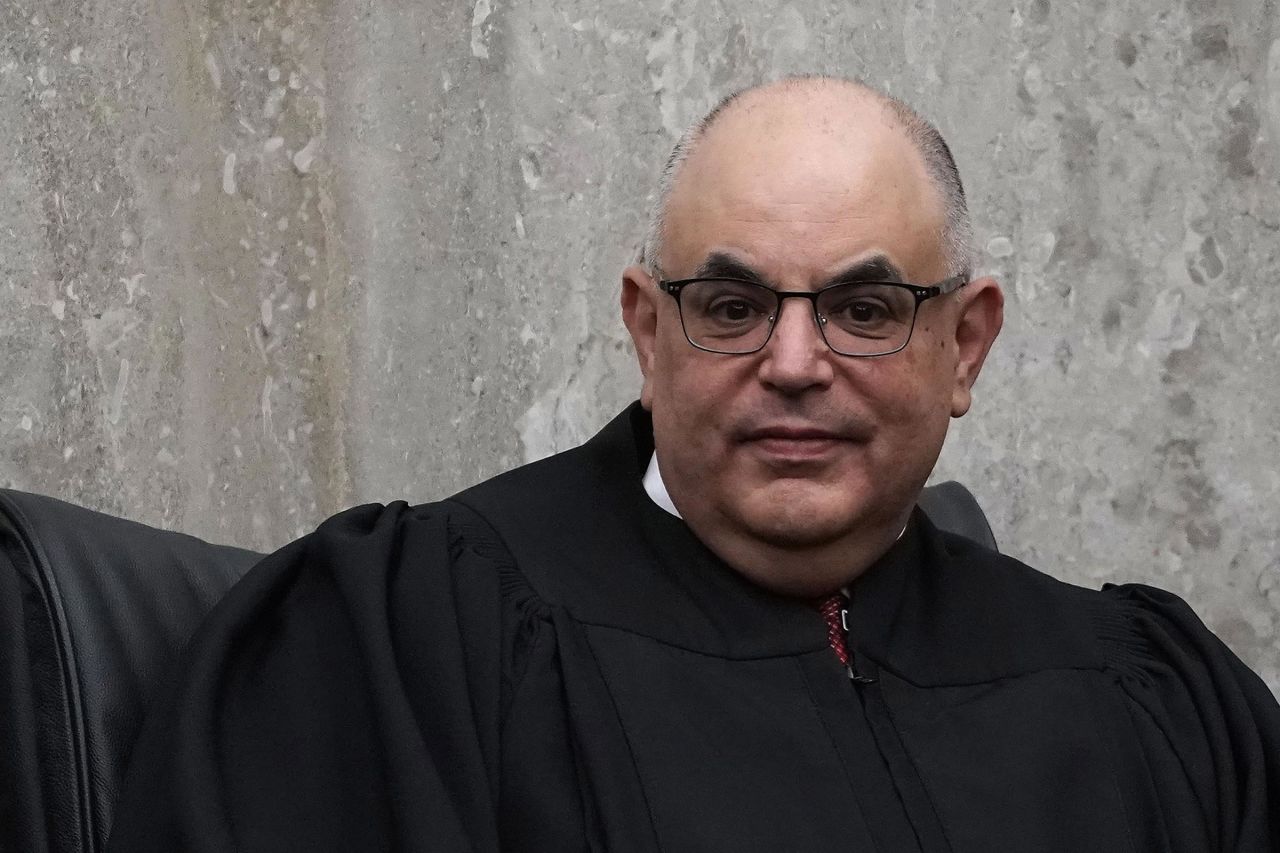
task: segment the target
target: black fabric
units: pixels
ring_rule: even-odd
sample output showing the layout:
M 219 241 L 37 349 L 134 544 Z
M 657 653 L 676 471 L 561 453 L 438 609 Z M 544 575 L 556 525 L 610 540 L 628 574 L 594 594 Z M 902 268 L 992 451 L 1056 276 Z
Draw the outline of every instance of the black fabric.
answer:
M 919 505 L 935 526 L 942 530 L 968 538 L 993 551 L 999 550 L 990 526 L 977 500 L 965 486 L 955 481 L 946 481 L 927 488 L 921 494 Z
M 0 694 L 5 704 L 0 729 L 0 851 L 16 853 L 65 853 L 103 850 L 125 763 L 141 726 L 145 703 L 178 651 L 216 601 L 261 555 L 135 524 L 45 497 L 0 489 Z
M 827 647 L 823 619 L 811 606 L 762 593 L 721 563 L 678 521 L 645 499 L 639 477 L 652 439 L 644 412 L 633 407 L 582 448 L 509 473 L 438 504 L 357 507 L 261 563 L 222 603 L 188 649 L 183 677 L 147 723 L 120 807 L 113 851 L 652 851 L 656 850 L 1057 851 L 1272 851 L 1280 830 L 1280 710 L 1267 690 L 1174 597 L 1142 586 L 1089 591 L 1061 584 L 963 538 L 942 534 L 919 512 L 891 551 L 851 586 L 851 637 L 857 669 L 874 681 L 857 687 Z
M 168 662 L 218 598 L 261 555 L 161 531 L 36 495 L 0 490 L 0 699 L 5 709 L 5 725 L 0 728 L 0 852 L 31 853 L 95 851 L 103 848 L 117 792 L 145 705 Z M 943 522 L 964 532 L 986 525 L 977 504 L 958 483 L 931 487 L 921 499 Z

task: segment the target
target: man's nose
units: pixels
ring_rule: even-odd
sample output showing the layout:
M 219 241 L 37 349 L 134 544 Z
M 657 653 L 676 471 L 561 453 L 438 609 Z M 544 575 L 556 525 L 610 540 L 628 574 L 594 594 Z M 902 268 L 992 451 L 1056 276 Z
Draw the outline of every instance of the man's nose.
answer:
M 831 383 L 833 376 L 832 353 L 821 334 L 812 306 L 804 300 L 792 298 L 781 302 L 771 337 L 763 352 L 764 360 L 760 369 L 761 380 L 785 393 L 797 393 L 816 387 L 824 387 Z

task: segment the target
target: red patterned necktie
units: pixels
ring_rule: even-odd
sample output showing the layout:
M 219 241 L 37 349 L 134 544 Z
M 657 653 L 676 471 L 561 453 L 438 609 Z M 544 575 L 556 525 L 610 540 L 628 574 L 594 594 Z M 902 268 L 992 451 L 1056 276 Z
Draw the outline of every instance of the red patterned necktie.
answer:
M 842 616 L 845 606 L 845 600 L 842 594 L 834 594 L 821 601 L 818 607 L 826 622 L 829 644 L 841 662 L 846 668 L 850 667 L 850 658 L 846 643 L 846 628 Z

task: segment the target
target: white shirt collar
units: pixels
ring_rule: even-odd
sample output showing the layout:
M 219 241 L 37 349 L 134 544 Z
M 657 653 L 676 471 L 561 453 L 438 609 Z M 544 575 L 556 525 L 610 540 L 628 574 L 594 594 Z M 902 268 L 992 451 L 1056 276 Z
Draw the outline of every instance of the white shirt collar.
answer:
M 665 511 L 678 518 L 682 517 L 670 497 L 660 473 L 656 451 L 651 457 L 649 464 L 643 478 L 643 485 L 646 492 L 652 501 Z

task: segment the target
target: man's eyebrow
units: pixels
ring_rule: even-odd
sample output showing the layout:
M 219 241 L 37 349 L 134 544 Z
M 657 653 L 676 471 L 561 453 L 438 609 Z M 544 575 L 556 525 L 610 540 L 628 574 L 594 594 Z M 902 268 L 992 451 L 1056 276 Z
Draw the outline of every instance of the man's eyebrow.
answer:
M 827 286 L 835 284 L 872 281 L 903 282 L 904 276 L 900 269 L 885 255 L 876 255 L 853 264 L 831 277 L 825 284 Z
M 727 278 L 738 279 L 761 284 L 767 284 L 765 277 L 745 263 L 726 253 L 720 252 L 712 252 L 703 261 L 694 272 L 693 278 Z
M 824 282 L 824 287 L 835 284 L 874 281 L 901 282 L 905 280 L 900 269 L 885 255 L 877 254 L 853 264 L 837 273 Z M 694 272 L 693 278 L 732 278 L 772 286 L 766 277 L 744 262 L 725 252 L 711 252 Z

